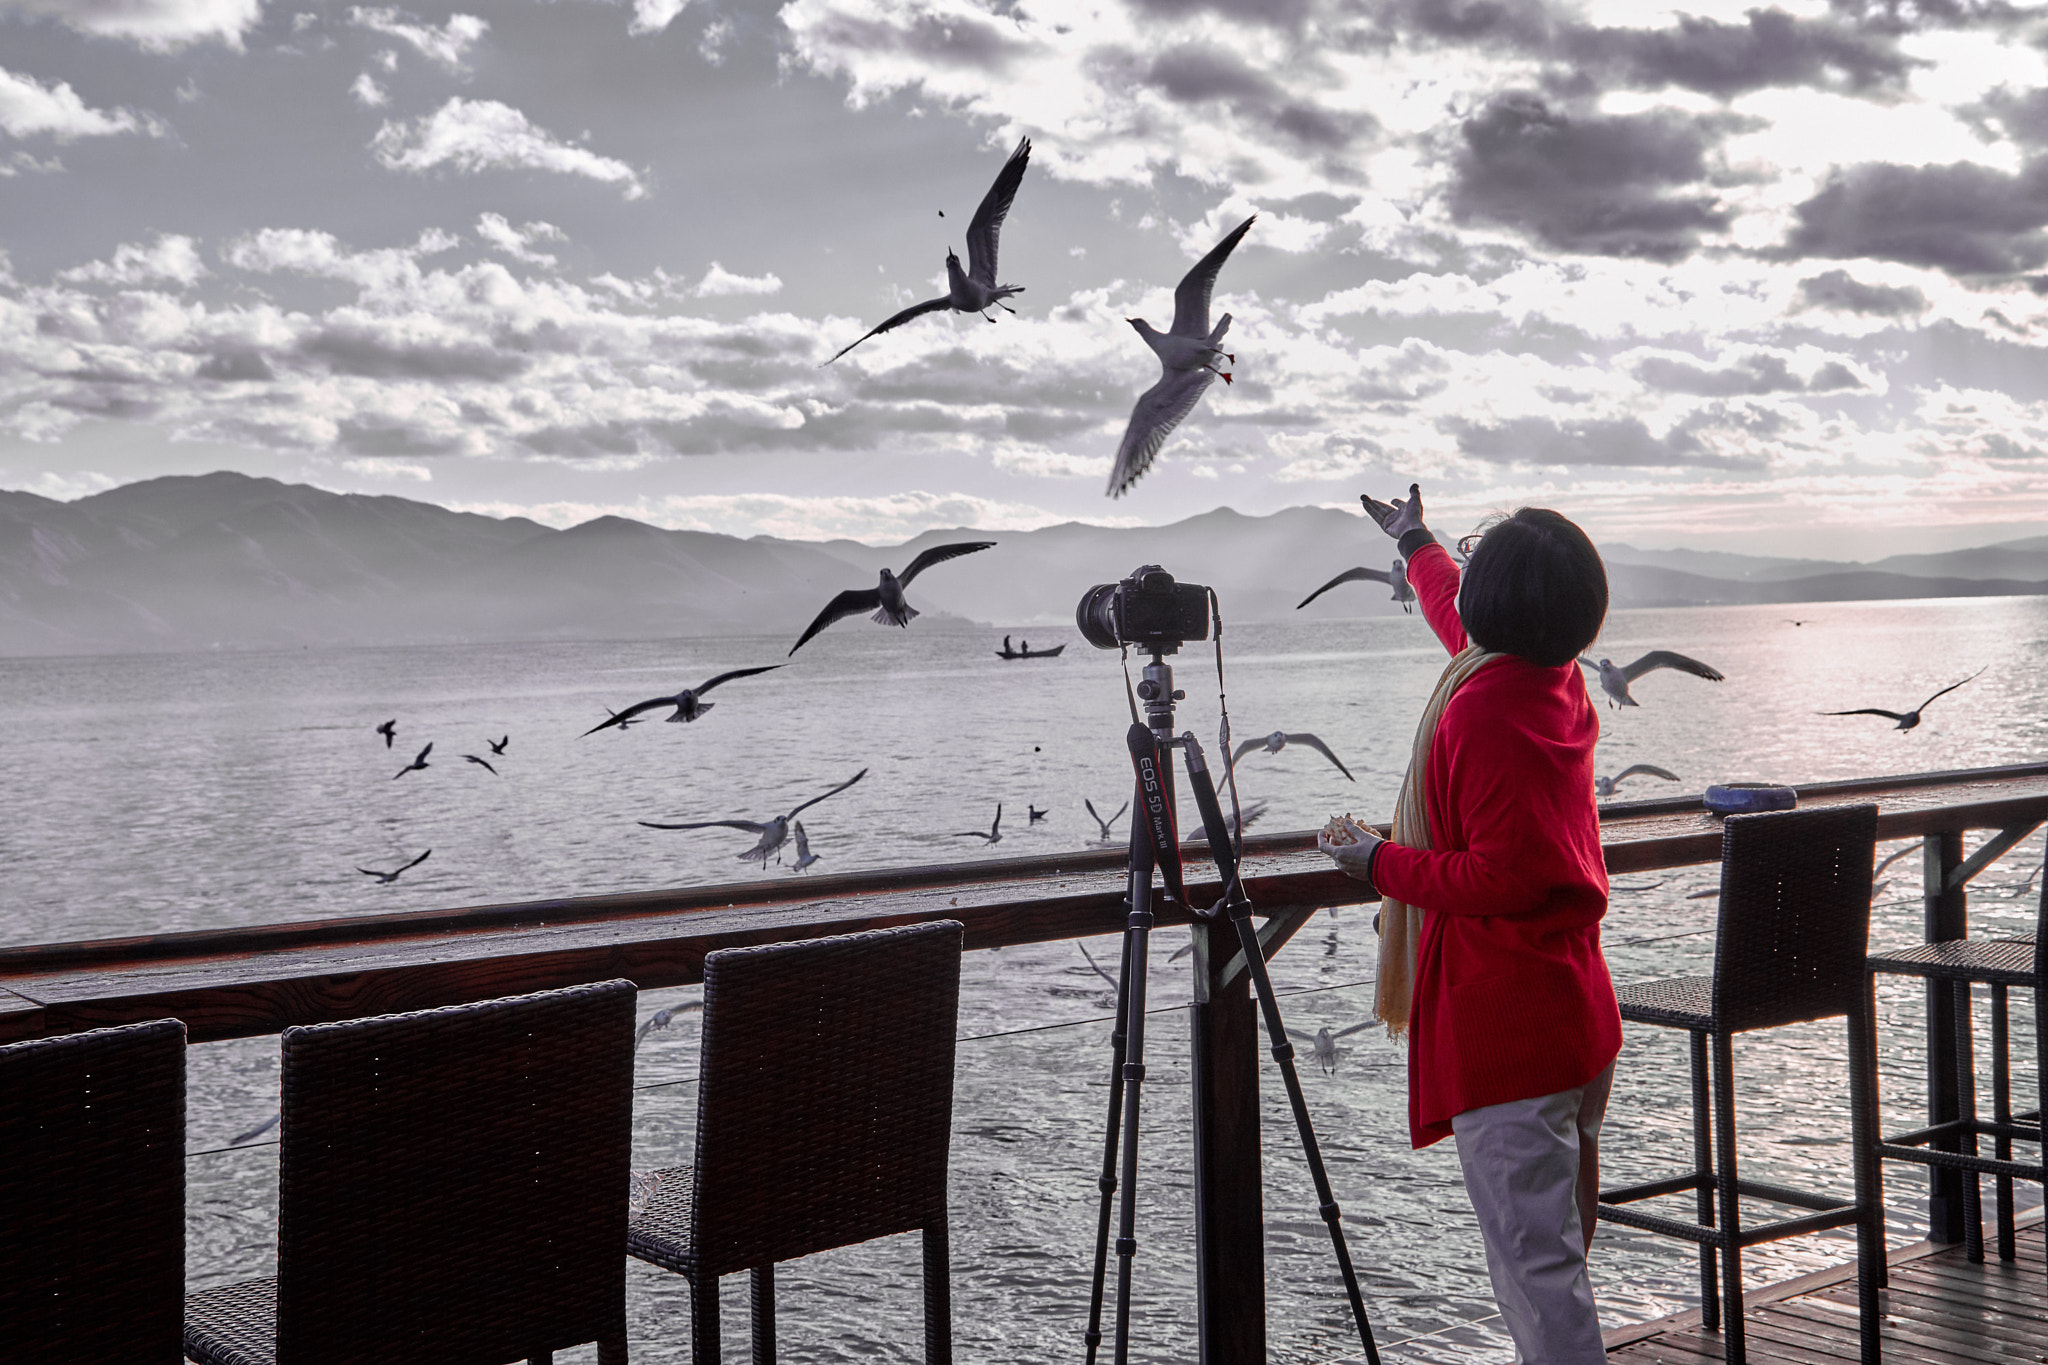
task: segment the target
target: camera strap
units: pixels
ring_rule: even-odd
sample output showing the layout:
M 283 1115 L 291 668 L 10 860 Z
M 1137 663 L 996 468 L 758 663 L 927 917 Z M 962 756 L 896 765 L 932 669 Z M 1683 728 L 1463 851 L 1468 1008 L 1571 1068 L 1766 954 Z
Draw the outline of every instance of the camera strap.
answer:
M 1141 819 L 1152 848 L 1153 859 L 1162 875 L 1169 897 L 1184 910 L 1190 909 L 1185 892 L 1179 841 L 1167 787 L 1168 781 L 1156 739 L 1145 725 L 1134 722 L 1127 734 L 1127 742 L 1137 779 L 1139 808 L 1135 815 Z

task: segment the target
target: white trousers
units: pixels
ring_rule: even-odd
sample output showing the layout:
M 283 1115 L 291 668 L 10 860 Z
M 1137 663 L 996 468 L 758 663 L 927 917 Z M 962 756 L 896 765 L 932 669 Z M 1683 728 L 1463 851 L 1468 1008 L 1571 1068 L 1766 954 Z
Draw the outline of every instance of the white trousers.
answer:
M 1467 1191 L 1481 1227 L 1494 1294 L 1522 1365 L 1603 1365 L 1606 1359 L 1587 1269 L 1585 1232 L 1593 1218 L 1598 1192 L 1598 1137 L 1613 1078 L 1612 1064 L 1586 1085 L 1546 1096 L 1473 1109 L 1454 1116 L 1452 1124 Z

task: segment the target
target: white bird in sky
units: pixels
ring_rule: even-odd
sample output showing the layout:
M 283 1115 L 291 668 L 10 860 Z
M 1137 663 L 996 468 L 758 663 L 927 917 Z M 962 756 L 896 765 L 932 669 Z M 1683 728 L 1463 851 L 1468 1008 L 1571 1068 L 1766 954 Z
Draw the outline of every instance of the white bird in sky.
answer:
M 1389 570 L 1384 571 L 1366 567 L 1355 567 L 1337 575 L 1311 593 L 1298 604 L 1296 610 L 1300 610 L 1333 588 L 1347 582 L 1358 581 L 1375 581 L 1387 584 L 1392 588 L 1392 600 L 1400 603 L 1405 613 L 1412 613 L 1415 595 L 1405 573 L 1405 561 L 1397 557 Z
M 1169 330 L 1162 334 L 1143 319 L 1126 319 L 1157 355 L 1162 371 L 1160 379 L 1137 400 L 1119 448 L 1106 491 L 1111 496 L 1120 496 L 1142 477 L 1174 428 L 1188 415 L 1215 376 L 1231 383 L 1232 375 L 1217 368 L 1218 358 L 1234 364 L 1234 356 L 1220 350 L 1220 342 L 1233 320 L 1226 312 L 1211 330 L 1209 316 L 1213 285 L 1223 264 L 1257 217 L 1253 214 L 1229 234 L 1185 275 L 1175 290 L 1175 314 Z
M 908 605 L 903 592 L 917 575 L 934 564 L 992 547 L 996 541 L 950 543 L 933 546 L 918 554 L 899 577 L 886 567 L 880 570 L 878 587 L 872 589 L 843 591 L 833 598 L 807 628 L 788 652 L 792 655 L 813 637 L 838 620 L 862 612 L 871 612 L 874 623 L 904 627 L 920 613 Z
M 1601 687 L 1613 706 L 1639 706 L 1628 691 L 1632 682 L 1647 673 L 1664 668 L 1679 670 L 1710 681 L 1723 681 L 1724 675 L 1707 664 L 1669 650 L 1652 650 L 1625 667 L 1616 665 L 1609 659 L 1603 658 L 1596 662 L 1582 655 L 1577 662 L 1598 674 Z
M 583 733 L 587 735 L 606 728 L 626 726 L 643 712 L 665 706 L 674 706 L 674 713 L 665 719 L 670 722 L 693 722 L 715 705 L 699 700 L 703 694 L 730 680 L 771 671 L 785 665 L 770 665 L 731 671 L 717 675 L 694 688 L 686 688 L 676 694 L 652 698 L 636 703 L 621 712 L 610 712 L 610 719 Z
M 1665 769 L 1649 764 L 1636 764 L 1628 767 L 1614 777 L 1596 776 L 1594 782 L 1596 797 L 1604 798 L 1612 796 L 1621 783 L 1635 775 L 1653 776 L 1668 781 L 1679 781 L 1678 776 Z
M 868 770 L 864 768 L 851 779 L 800 805 L 786 815 L 779 815 L 762 822 L 737 819 L 682 823 L 637 822 L 646 827 L 665 830 L 691 830 L 714 827 L 729 827 L 755 833 L 760 837 L 754 847 L 736 856 L 741 860 L 760 860 L 764 870 L 768 857 L 778 851 L 787 840 L 791 823 L 800 812 L 855 784 L 863 778 Z
M 1091 817 L 1096 820 L 1101 830 L 1101 842 L 1108 843 L 1113 841 L 1111 825 L 1129 809 L 1129 800 L 1115 813 L 1106 819 L 1100 816 L 1089 799 L 1084 798 L 1084 805 Z
M 1325 743 L 1312 733 L 1275 731 L 1261 738 L 1248 739 L 1239 744 L 1232 756 L 1232 767 L 1247 754 L 1254 751 L 1278 753 L 1291 743 L 1315 749 L 1322 754 L 1350 780 L 1355 780 L 1343 763 Z
M 827 366 L 866 340 L 927 313 L 946 310 L 980 314 L 988 321 L 986 310 L 993 305 L 1015 312 L 1000 301 L 1022 291 L 1023 287 L 996 284 L 999 233 L 1028 164 L 1031 146 L 1028 136 L 1020 142 L 998 174 L 969 223 L 966 236 L 970 262 L 963 272 L 956 254 L 948 249 L 946 261 L 949 285 L 948 294 L 921 302 L 898 312 L 824 362 Z
M 807 835 L 801 822 L 797 821 L 791 826 L 797 852 L 797 856 L 792 865 L 792 872 L 803 872 L 811 865 L 820 860 L 821 855 L 811 853 Z

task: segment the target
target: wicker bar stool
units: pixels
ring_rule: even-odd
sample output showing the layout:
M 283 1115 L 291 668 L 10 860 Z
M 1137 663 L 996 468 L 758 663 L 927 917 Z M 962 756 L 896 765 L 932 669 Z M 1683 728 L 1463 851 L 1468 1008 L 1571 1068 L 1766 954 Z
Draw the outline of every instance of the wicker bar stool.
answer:
M 448 1008 L 287 1029 L 282 1038 L 282 1100 L 277 1275 L 191 1294 L 185 1308 L 185 1353 L 203 1365 L 500 1365 L 509 1360 L 549 1361 L 554 1350 L 596 1340 L 603 1365 L 626 1362 L 623 1233 L 628 1217 L 635 989 L 629 981 L 615 981 Z
M 705 969 L 694 1165 L 664 1170 L 627 1236 L 631 1254 L 689 1278 L 695 1363 L 717 1365 L 719 1354 L 718 1279 L 741 1270 L 750 1271 L 753 1360 L 762 1365 L 774 1362 L 774 1263 L 914 1229 L 923 1233 L 925 1359 L 933 1365 L 951 1362 L 947 1181 L 962 925 L 943 920 L 920 925 L 709 953 Z
M 2044 876 L 2033 937 L 1967 938 L 1938 942 L 1869 957 L 1871 971 L 1949 982 L 1954 986 L 1957 1119 L 1879 1140 L 1880 1157 L 1963 1172 L 1963 1215 L 1966 1257 L 1980 1263 L 1984 1254 L 1979 1176 L 1996 1177 L 1998 1254 L 2002 1261 L 2015 1261 L 2017 1254 L 2012 1181 L 2020 1178 L 2048 1185 L 2048 1158 L 2039 1150 L 2043 1142 L 2042 1109 L 2014 1114 L 2011 1101 L 2008 991 L 2014 986 L 2032 991 L 2034 1045 L 2038 1076 L 2048 1076 L 2038 1065 L 2048 1059 L 2048 1005 L 2042 987 L 2048 980 L 2048 876 Z M 1972 1038 L 1971 985 L 1990 987 L 1992 1008 L 1993 1117 L 1978 1118 Z M 2035 1144 L 2037 1151 L 2033 1162 L 2014 1161 L 2014 1141 Z M 1994 1138 L 1994 1156 L 1980 1156 L 1978 1138 Z M 1941 1150 L 1930 1145 L 1952 1139 L 1958 1151 Z
M 1713 975 L 1627 985 L 1617 991 L 1624 1020 L 1684 1029 L 1690 1033 L 1693 1090 L 1694 1168 L 1668 1178 L 1601 1193 L 1599 1215 L 1618 1224 L 1691 1240 L 1699 1245 L 1703 1326 L 1722 1330 L 1725 1359 L 1732 1365 L 1745 1361 L 1740 1268 L 1743 1247 L 1851 1224 L 1858 1227 L 1858 1280 L 1862 1362 L 1879 1361 L 1879 1289 L 1884 1282 L 1883 1212 L 1874 1143 L 1877 1130 L 1871 995 L 1865 963 L 1877 810 L 1865 805 L 1729 817 L 1724 824 L 1721 895 Z M 1737 1168 L 1732 1035 L 1836 1016 L 1847 1018 L 1854 1200 L 1741 1179 Z M 1621 1207 L 1640 1199 L 1696 1191 L 1696 1222 Z M 1739 1214 L 1742 1195 L 1811 1211 L 1803 1215 L 1745 1227 Z
M 0 1046 L 0 1315 L 7 1358 L 22 1360 L 177 1362 L 185 1261 L 184 1227 L 185 1031 L 175 1018 Z

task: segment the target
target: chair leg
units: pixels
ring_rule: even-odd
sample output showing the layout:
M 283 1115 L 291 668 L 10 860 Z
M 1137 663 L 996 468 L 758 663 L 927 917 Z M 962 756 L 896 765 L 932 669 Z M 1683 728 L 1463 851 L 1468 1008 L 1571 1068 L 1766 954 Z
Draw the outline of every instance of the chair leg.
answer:
M 721 1365 L 720 1344 L 718 1281 L 717 1275 L 699 1272 L 689 1276 L 693 1325 L 692 1365 Z
M 1975 1157 L 1980 1153 L 1975 1128 L 1976 1114 L 1971 983 L 1957 980 L 1952 986 L 1954 1005 L 1956 1114 L 1964 1126 L 1958 1137 L 1958 1150 L 1966 1156 Z M 1983 1261 L 1983 1237 L 1980 1176 L 1974 1171 L 1958 1172 L 1961 1184 L 1966 1259 L 1973 1264 Z
M 1994 1118 L 2002 1127 L 2012 1122 L 2010 1090 L 2010 1036 L 2008 990 L 2003 983 L 1993 983 L 1992 988 Z M 1996 1180 L 1998 1253 L 2001 1261 L 2010 1262 L 2016 1260 L 2016 1234 L 2013 1204 L 2014 1187 L 2012 1177 L 2000 1175 Z M 1996 1139 L 1995 1154 L 1999 1160 L 2012 1160 L 2012 1141 L 2002 1130 Z
M 1725 1031 L 1713 1037 L 1713 1107 L 1717 1139 L 1716 1184 L 1719 1196 L 1721 1233 L 1722 1323 L 1723 1357 L 1727 1365 L 1746 1365 L 1746 1345 L 1743 1331 L 1740 1264 L 1740 1221 L 1737 1161 L 1735 1147 L 1735 1091 L 1732 1070 L 1732 1039 Z
M 774 1268 L 773 1262 L 750 1269 L 750 1307 L 752 1358 L 754 1365 L 775 1365 L 775 1327 Z
M 949 1240 L 946 1220 L 942 1215 L 923 1230 L 923 1255 L 925 1358 L 927 1365 L 951 1365 L 952 1355 Z
M 598 1365 L 628 1365 L 627 1337 L 623 1327 L 617 1330 L 600 1336 L 597 1342 Z
M 1707 1045 L 1705 1033 L 1693 1031 L 1690 1035 L 1694 1133 L 1694 1169 L 1705 1180 L 1696 1191 L 1696 1214 L 1701 1226 L 1715 1227 L 1715 1189 L 1712 1183 L 1714 1168 L 1711 1133 L 1712 1103 L 1708 1077 Z M 1699 1248 L 1702 1324 L 1705 1330 L 1717 1331 L 1721 1322 L 1715 1247 L 1702 1243 Z
M 1882 1309 L 1878 1291 L 1886 1264 L 1885 1227 L 1879 1164 L 1875 1147 L 1880 1137 L 1877 1113 L 1872 989 L 1867 976 L 1857 1007 L 1847 1015 L 1850 1086 L 1852 1167 L 1857 1207 L 1858 1256 L 1857 1277 L 1861 1365 L 1880 1365 Z

